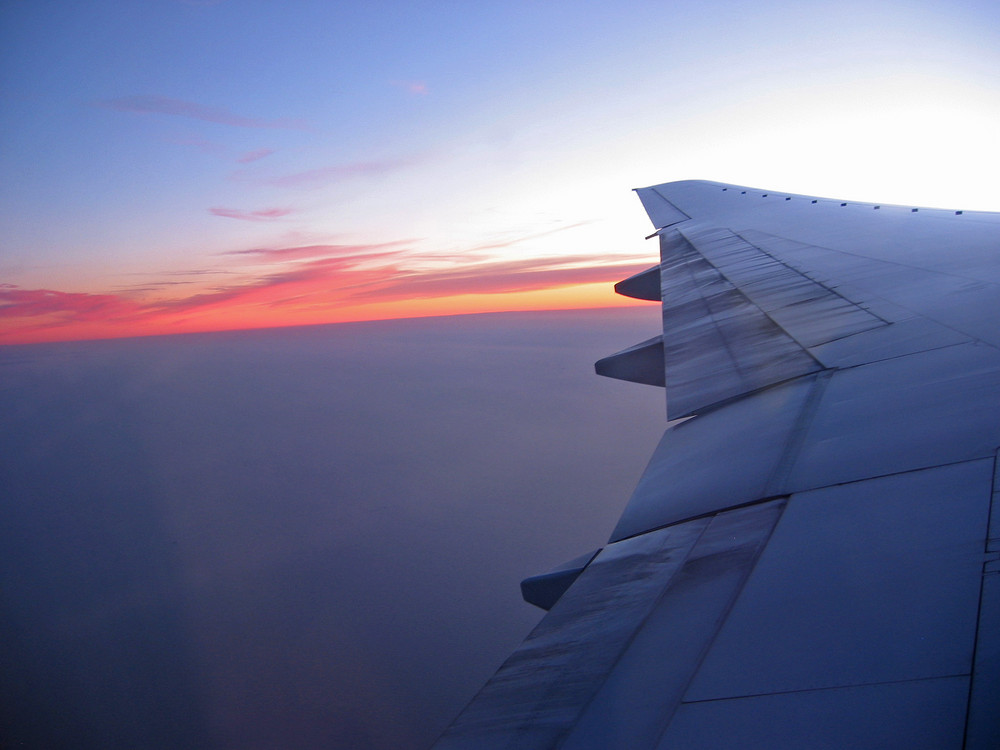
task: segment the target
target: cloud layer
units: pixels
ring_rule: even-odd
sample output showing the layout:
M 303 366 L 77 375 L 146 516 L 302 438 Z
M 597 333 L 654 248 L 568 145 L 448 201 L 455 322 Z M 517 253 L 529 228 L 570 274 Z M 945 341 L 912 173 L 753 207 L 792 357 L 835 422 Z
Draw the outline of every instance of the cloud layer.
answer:
M 237 161 L 244 164 L 260 160 L 276 152 L 275 150 L 270 148 L 262 148 L 256 150 L 244 153 Z
M 157 95 L 133 95 L 94 102 L 96 106 L 116 111 L 138 114 L 159 114 L 183 117 L 214 123 L 244 128 L 289 129 L 306 129 L 307 125 L 304 121 L 284 118 L 276 119 L 252 118 L 239 115 L 224 109 Z
M 275 248 L 256 248 L 225 252 L 220 255 L 241 257 L 259 262 L 282 262 L 307 258 L 326 257 L 332 256 L 360 258 L 372 258 L 398 254 L 394 253 L 376 252 L 388 248 L 414 244 L 415 240 L 397 240 L 382 243 L 345 245 L 339 244 L 324 244 Z
M 293 213 L 293 209 L 283 208 L 270 208 L 251 211 L 220 207 L 214 207 L 207 209 L 212 215 L 223 217 L 251 221 L 269 221 L 283 217 Z
M 421 304 L 423 314 L 478 311 L 474 303 L 460 304 L 453 300 L 488 295 L 499 297 L 599 283 L 611 284 L 648 266 L 647 262 L 606 263 L 606 258 L 585 255 L 506 260 L 469 260 L 475 253 L 421 254 L 413 249 L 414 239 L 358 245 L 329 244 L 253 248 L 223 253 L 216 257 L 227 258 L 227 267 L 161 274 L 179 277 L 170 280 L 148 279 L 114 293 L 65 292 L 45 289 L 25 289 L 9 284 L 0 286 L 0 318 L 6 322 L 0 332 L 0 344 L 33 339 L 24 332 L 46 329 L 65 331 L 65 336 L 49 336 L 47 340 L 167 332 L 182 324 L 189 330 L 328 322 L 365 319 L 365 310 L 379 309 L 381 318 L 388 316 L 386 305 L 403 305 L 396 317 L 403 316 L 412 304 L 442 300 L 441 313 Z M 84 324 L 104 326 L 102 334 L 73 335 L 73 329 Z M 112 334 L 116 326 L 129 328 L 127 333 Z M 225 282 L 204 281 L 220 273 Z
M 390 173 L 412 164 L 411 160 L 403 159 L 393 160 L 375 160 L 328 166 L 277 177 L 266 180 L 267 184 L 277 187 L 316 187 L 349 178 L 365 176 L 378 176 Z

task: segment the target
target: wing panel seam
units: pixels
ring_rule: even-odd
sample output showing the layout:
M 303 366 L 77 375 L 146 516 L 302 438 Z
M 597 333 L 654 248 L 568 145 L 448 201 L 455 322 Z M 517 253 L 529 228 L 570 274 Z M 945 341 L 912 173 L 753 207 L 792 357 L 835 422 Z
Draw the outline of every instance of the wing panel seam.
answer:
M 662 728 L 657 738 L 657 744 L 661 743 L 680 707 L 685 704 L 683 697 L 690 688 L 712 648 L 730 614 L 738 601 L 765 551 L 787 508 L 791 498 L 788 496 L 771 499 L 779 504 L 771 526 L 764 538 L 760 540 L 754 552 L 754 557 L 751 563 L 746 569 L 739 584 L 717 618 L 714 632 L 710 638 L 706 639 L 695 663 L 679 693 L 680 698 L 662 724 Z M 728 511 L 719 511 L 714 515 L 720 515 Z
M 783 690 L 761 693 L 745 694 L 701 699 L 688 701 L 682 700 L 680 705 L 687 705 L 749 699 L 779 695 L 785 695 L 826 692 L 861 687 L 872 687 L 884 685 L 890 685 L 943 680 L 952 680 L 958 678 L 970 678 L 970 673 L 960 673 L 956 674 L 937 675 L 896 680 L 855 683 L 794 690 Z

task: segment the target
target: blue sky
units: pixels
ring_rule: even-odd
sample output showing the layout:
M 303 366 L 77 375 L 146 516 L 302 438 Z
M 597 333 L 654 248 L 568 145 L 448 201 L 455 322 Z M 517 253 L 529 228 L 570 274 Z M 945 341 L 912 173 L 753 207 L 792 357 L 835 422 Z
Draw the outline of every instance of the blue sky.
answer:
M 3 2 L 0 6 L 0 262 L 0 341 L 63 338 L 507 309 L 614 304 L 600 293 L 623 267 L 652 260 L 643 212 L 629 188 L 678 179 L 703 178 L 834 197 L 974 209 L 1000 208 L 1000 190 L 990 178 L 1000 168 L 1000 9 L 986 2 L 793 3 L 789 2 L 637 3 L 447 3 L 207 2 L 162 0 L 142 3 Z M 354 297 L 351 289 L 377 290 L 429 274 L 434 283 L 405 294 Z

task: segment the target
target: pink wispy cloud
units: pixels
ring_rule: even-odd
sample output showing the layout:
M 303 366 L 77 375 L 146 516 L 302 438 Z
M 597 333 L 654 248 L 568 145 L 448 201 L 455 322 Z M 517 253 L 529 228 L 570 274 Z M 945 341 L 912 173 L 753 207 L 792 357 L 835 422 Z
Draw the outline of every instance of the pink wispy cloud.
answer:
M 158 316 L 166 312 L 195 310 L 245 302 L 273 302 L 273 296 L 261 298 L 262 294 L 276 288 L 322 283 L 329 290 L 354 286 L 362 279 L 371 280 L 373 276 L 383 277 L 392 273 L 388 268 L 362 270 L 357 267 L 370 262 L 377 254 L 363 253 L 332 258 L 324 258 L 293 264 L 292 268 L 251 278 L 237 283 L 220 285 L 210 289 L 167 300 L 141 301 L 123 294 L 68 292 L 44 289 L 26 289 L 10 284 L 0 284 L 0 319 L 18 320 L 47 318 L 45 325 L 63 325 L 101 320 L 134 320 Z M 155 290 L 158 286 L 172 282 L 156 282 L 131 288 L 132 293 L 146 289 Z
M 380 243 L 347 245 L 339 244 L 324 244 L 276 248 L 256 248 L 224 252 L 219 255 L 240 257 L 257 262 L 281 262 L 304 259 L 334 256 L 341 257 L 352 257 L 356 259 L 382 257 L 399 254 L 403 251 L 395 250 L 381 253 L 385 249 L 412 244 L 415 240 L 397 240 Z
M 219 286 L 209 291 L 182 298 L 159 302 L 149 305 L 149 310 L 158 312 L 183 310 L 187 311 L 218 306 L 224 304 L 274 304 L 282 299 L 274 296 L 273 292 L 282 288 L 292 288 L 295 295 L 304 287 L 320 284 L 325 293 L 336 293 L 338 289 L 350 288 L 363 280 L 370 280 L 374 277 L 381 278 L 392 271 L 386 267 L 363 270 L 359 268 L 376 255 L 363 253 L 344 257 L 324 258 L 295 264 L 293 268 L 267 274 L 243 283 Z
M 93 104 L 97 106 L 116 111 L 138 114 L 160 114 L 190 118 L 208 122 L 246 128 L 295 129 L 307 129 L 307 124 L 303 121 L 284 118 L 276 119 L 253 118 L 242 116 L 221 108 L 212 107 L 192 102 L 155 95 L 134 95 L 98 101 Z
M 336 273 L 343 284 L 338 287 L 356 301 L 378 301 L 442 297 L 466 294 L 498 294 L 529 291 L 553 287 L 603 282 L 614 283 L 648 267 L 648 259 L 623 259 L 609 264 L 607 256 L 584 254 L 528 258 L 524 259 L 468 262 L 473 249 L 457 253 L 424 255 L 405 249 L 416 241 L 407 239 L 381 243 L 359 244 L 329 244 L 237 250 L 219 254 L 252 262 L 289 264 L 279 271 L 261 276 L 251 286 L 259 288 L 317 279 Z M 422 262 L 428 259 L 450 262 L 450 266 L 437 270 L 412 270 L 412 261 Z M 359 271 L 364 268 L 365 274 L 346 283 L 345 271 Z M 578 225 L 573 225 L 520 238 L 542 236 Z M 509 243 L 491 243 L 485 247 L 500 247 Z M 219 287 L 218 292 L 227 292 L 233 287 Z
M 173 138 L 167 139 L 167 142 L 188 147 L 192 147 L 203 153 L 211 154 L 217 156 L 224 155 L 227 150 L 225 146 L 217 142 L 198 137 L 185 137 L 181 138 Z
M 604 256 L 560 256 L 554 257 L 480 263 L 436 271 L 402 272 L 353 292 L 353 298 L 382 299 L 428 298 L 467 294 L 499 294 L 529 291 L 553 287 L 605 282 L 612 283 L 632 275 L 648 267 L 648 260 L 607 264 Z
M 362 245 L 323 245 L 250 249 L 226 254 L 250 260 L 230 282 L 193 287 L 152 279 L 116 293 L 79 293 L 40 289 L 24 289 L 10 284 L 0 285 L 0 343 L 115 336 L 318 322 L 342 319 L 344 310 L 353 310 L 348 319 L 358 319 L 358 310 L 377 309 L 383 304 L 401 305 L 399 311 L 405 314 L 407 302 L 458 297 L 464 295 L 493 295 L 544 290 L 598 282 L 612 283 L 645 268 L 649 260 L 608 263 L 606 257 L 591 255 L 566 256 L 458 264 L 436 270 L 414 270 L 413 262 L 424 264 L 429 257 L 443 261 L 445 256 L 419 256 L 396 246 L 408 241 Z M 259 269 L 252 268 L 262 260 L 272 264 Z M 165 299 L 166 285 L 173 285 L 173 291 Z
M 212 207 L 207 210 L 212 214 L 217 216 L 248 221 L 269 221 L 281 218 L 294 212 L 294 209 L 282 208 L 270 208 L 253 211 L 220 207 Z
M 274 178 L 267 180 L 267 184 L 280 187 L 306 187 L 319 186 L 337 181 L 356 177 L 384 175 L 410 165 L 412 161 L 404 159 L 396 160 L 375 160 L 323 167 Z
M 244 164 L 254 162 L 264 158 L 276 152 L 274 149 L 266 148 L 262 148 L 248 152 L 239 157 L 237 161 Z
M 43 289 L 25 289 L 9 284 L 1 284 L 0 289 L 0 318 L 30 318 L 53 315 L 61 315 L 76 320 L 106 319 L 135 313 L 141 309 L 140 305 L 119 295 L 109 294 L 74 293 Z
M 0 318 L 27 318 L 58 314 L 67 322 L 127 317 L 131 318 L 172 310 L 193 310 L 256 297 L 263 291 L 296 285 L 322 283 L 326 292 L 340 290 L 347 298 L 375 300 L 442 297 L 461 294 L 495 294 L 535 290 L 549 287 L 618 280 L 646 267 L 649 262 L 588 266 L 570 266 L 566 264 L 597 260 L 593 257 L 541 258 L 479 264 L 432 272 L 408 272 L 402 266 L 402 251 L 369 252 L 365 251 L 334 257 L 324 257 L 295 263 L 289 268 L 173 299 L 143 302 L 118 294 L 73 293 L 41 289 L 24 289 L 10 284 L 0 285 Z M 307 253 L 321 247 L 342 248 L 346 246 L 314 246 L 310 248 L 288 248 L 250 252 L 288 253 L 281 258 L 288 261 L 297 253 Z M 268 304 L 276 300 L 269 296 Z
M 404 89 L 411 94 L 421 96 L 427 95 L 429 91 L 427 84 L 423 81 L 413 80 L 406 81 L 400 80 L 395 80 L 390 82 L 393 86 Z

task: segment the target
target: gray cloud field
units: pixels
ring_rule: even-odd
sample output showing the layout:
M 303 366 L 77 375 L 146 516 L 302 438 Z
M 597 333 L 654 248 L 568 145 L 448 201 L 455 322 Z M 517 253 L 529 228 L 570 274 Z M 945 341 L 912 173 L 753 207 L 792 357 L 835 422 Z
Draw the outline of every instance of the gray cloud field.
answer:
M 97 748 L 419 748 L 428 746 L 542 615 L 519 599 L 519 581 L 603 544 L 664 428 L 663 390 L 597 378 L 592 362 L 658 332 L 658 307 L 486 315 L 0 348 L 0 710 L 3 746 Z

